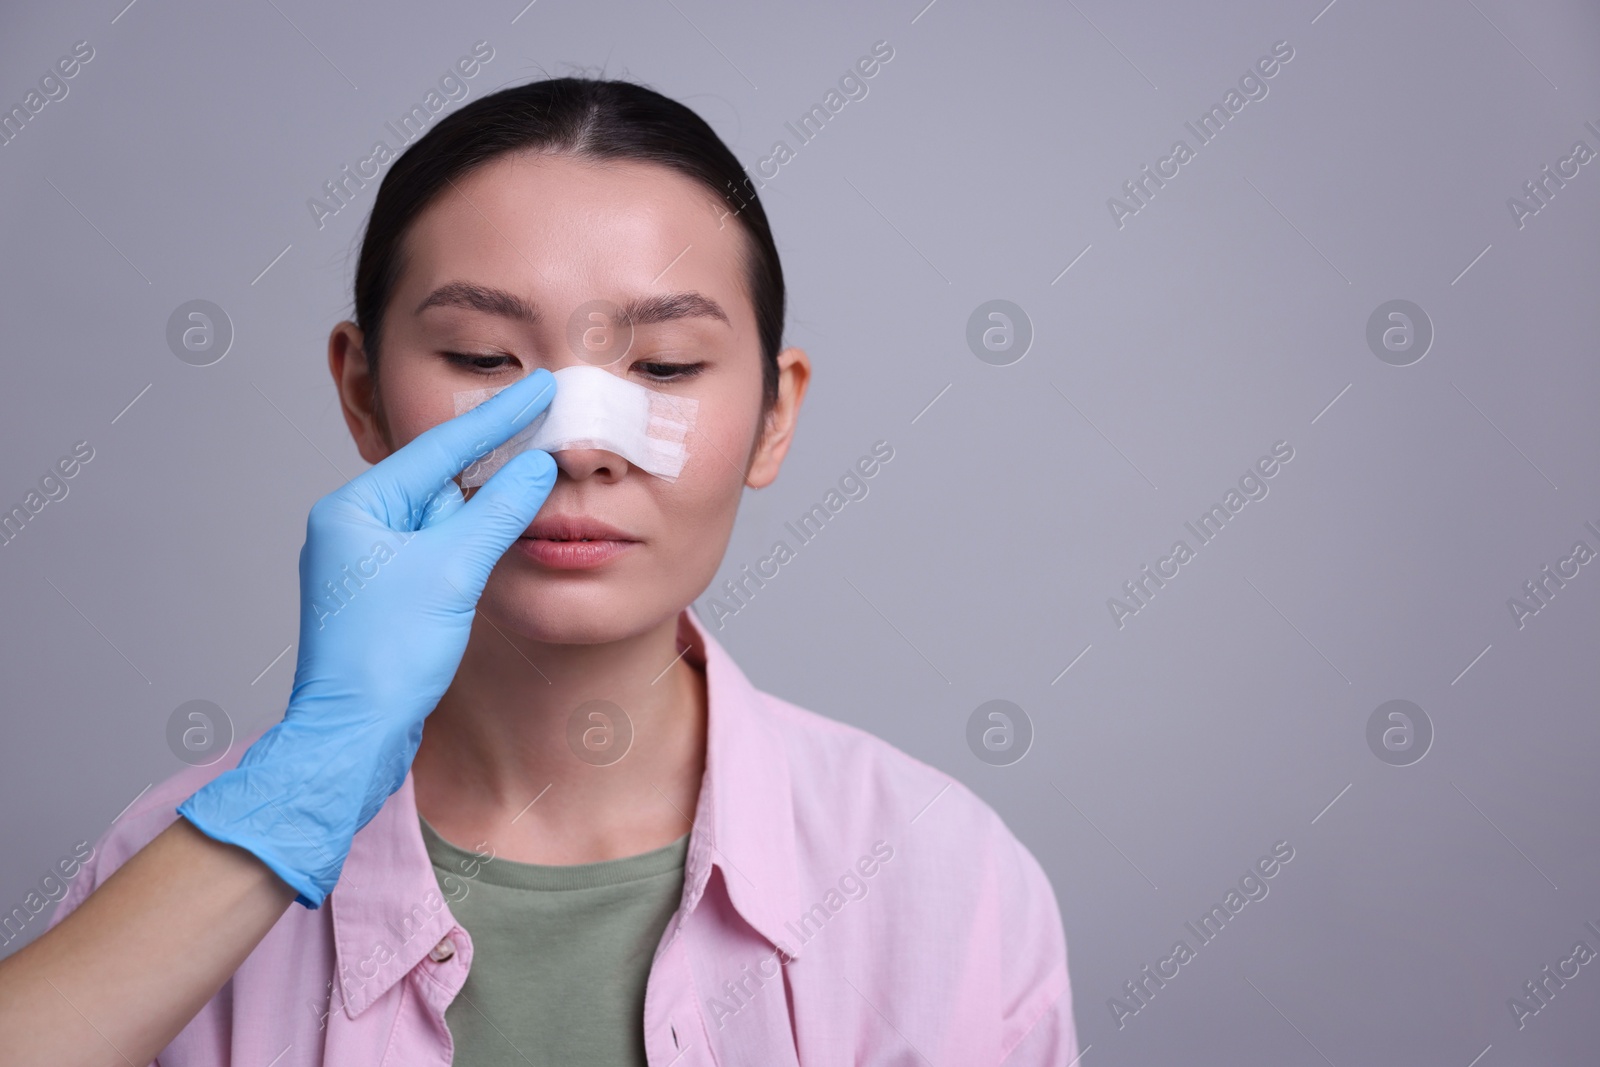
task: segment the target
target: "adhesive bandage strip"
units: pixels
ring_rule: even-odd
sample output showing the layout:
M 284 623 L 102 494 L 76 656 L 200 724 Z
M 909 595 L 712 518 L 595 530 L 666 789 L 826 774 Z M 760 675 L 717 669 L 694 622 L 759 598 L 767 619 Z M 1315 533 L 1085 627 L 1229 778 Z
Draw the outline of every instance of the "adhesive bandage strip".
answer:
M 699 402 L 694 399 L 651 390 L 594 365 L 574 365 L 555 371 L 556 391 L 549 406 L 521 431 L 461 472 L 460 485 L 464 488 L 480 486 L 513 456 L 534 448 L 552 453 L 564 449 L 599 449 L 614 452 L 646 472 L 674 482 L 687 460 L 686 440 L 693 427 Z M 501 387 L 454 392 L 455 415 L 464 413 L 500 391 Z

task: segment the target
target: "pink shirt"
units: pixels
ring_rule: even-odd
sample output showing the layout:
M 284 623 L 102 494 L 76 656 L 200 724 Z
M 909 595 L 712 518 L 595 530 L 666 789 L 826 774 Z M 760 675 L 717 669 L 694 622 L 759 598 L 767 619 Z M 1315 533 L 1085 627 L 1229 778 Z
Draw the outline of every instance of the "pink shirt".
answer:
M 826 1065 L 1068 1066 L 1078 1058 L 1063 929 L 1053 891 L 1041 867 L 989 806 L 961 784 L 871 735 L 759 691 L 687 608 L 679 619 L 679 645 L 691 645 L 686 660 L 707 673 L 708 707 L 707 763 L 687 855 L 681 904 L 666 927 L 650 969 L 642 1026 L 651 1067 Z M 409 776 L 356 838 L 338 884 L 321 909 L 292 906 L 228 981 L 155 1061 L 162 1067 L 272 1067 L 450 1064 L 453 1044 L 443 1016 L 472 965 L 473 941 L 452 915 L 425 849 Z M 50 919 L 51 927 L 176 817 L 175 807 L 203 783 L 234 764 L 258 731 L 211 767 L 186 769 L 151 789 L 109 828 Z

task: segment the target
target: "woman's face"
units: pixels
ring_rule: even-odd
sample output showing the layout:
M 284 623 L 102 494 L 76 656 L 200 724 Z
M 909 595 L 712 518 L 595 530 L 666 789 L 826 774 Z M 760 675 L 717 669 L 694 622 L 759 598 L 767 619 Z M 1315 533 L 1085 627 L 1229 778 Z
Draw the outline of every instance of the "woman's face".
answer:
M 499 627 L 551 643 L 595 643 L 633 636 L 675 615 L 709 584 L 725 552 L 743 487 L 770 484 L 785 453 L 808 375 L 805 353 L 789 348 L 780 357 L 780 398 L 761 437 L 762 366 L 755 315 L 745 280 L 745 234 L 708 190 L 668 168 L 648 163 L 583 161 L 569 156 L 524 153 L 504 156 L 458 179 L 415 219 L 404 240 L 405 266 L 385 315 L 379 376 L 381 418 L 372 408 L 359 329 L 341 322 L 330 340 L 330 361 L 361 456 L 374 464 L 427 429 L 454 416 L 454 392 L 509 385 L 541 366 L 550 370 L 602 361 L 569 343 L 569 322 L 580 307 L 600 300 L 619 308 L 650 299 L 655 310 L 634 322 L 631 349 L 604 369 L 634 383 L 699 402 L 682 474 L 670 483 L 605 450 L 556 451 L 557 480 L 537 519 L 584 518 L 615 526 L 635 542 L 597 567 L 556 568 L 513 545 L 491 575 L 479 606 Z

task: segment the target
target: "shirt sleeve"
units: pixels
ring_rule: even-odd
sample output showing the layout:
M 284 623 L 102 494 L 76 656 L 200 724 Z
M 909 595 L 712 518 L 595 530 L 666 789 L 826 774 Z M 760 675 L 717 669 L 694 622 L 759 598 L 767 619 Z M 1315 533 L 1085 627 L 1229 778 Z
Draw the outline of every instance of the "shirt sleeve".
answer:
M 1001 1063 L 1006 1067 L 1070 1067 L 1078 1058 L 1064 929 L 1058 904 L 1048 876 L 1029 850 L 1008 832 L 1005 836 L 1014 858 L 1014 877 L 1007 879 L 1005 928 L 1010 930 L 1008 961 L 1004 978 L 1012 987 L 1006 1002 L 1015 1007 L 1003 1021 Z

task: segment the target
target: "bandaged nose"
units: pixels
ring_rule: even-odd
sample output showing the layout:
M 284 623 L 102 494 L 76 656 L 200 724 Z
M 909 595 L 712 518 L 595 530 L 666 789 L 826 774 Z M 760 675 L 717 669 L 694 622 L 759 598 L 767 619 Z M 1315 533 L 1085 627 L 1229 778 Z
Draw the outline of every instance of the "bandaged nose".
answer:
M 697 400 L 653 390 L 627 380 L 600 367 L 577 364 L 553 372 L 557 388 L 549 406 L 525 428 L 463 471 L 459 483 L 465 489 L 481 485 L 513 456 L 533 448 L 553 453 L 565 449 L 597 449 L 613 452 L 644 471 L 672 482 L 679 476 L 687 457 L 686 441 L 693 428 L 698 404 Z M 499 392 L 502 387 L 457 391 L 453 395 L 456 416 L 466 412 Z

